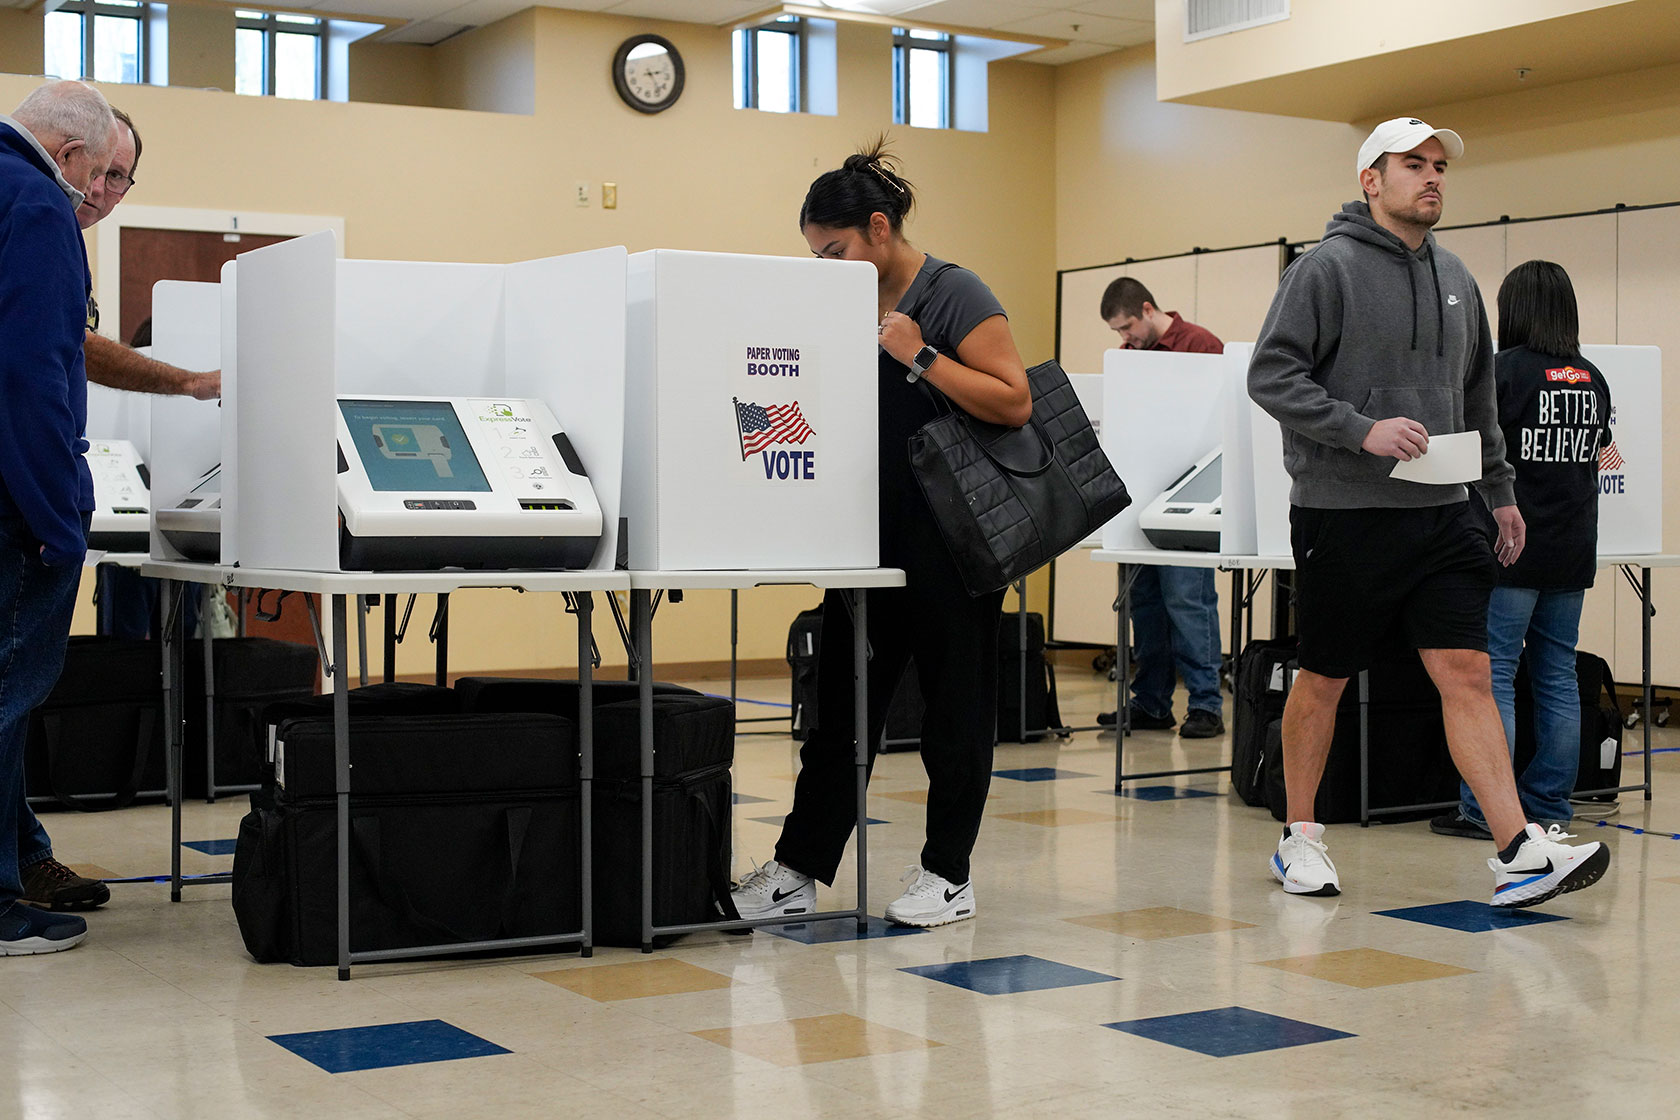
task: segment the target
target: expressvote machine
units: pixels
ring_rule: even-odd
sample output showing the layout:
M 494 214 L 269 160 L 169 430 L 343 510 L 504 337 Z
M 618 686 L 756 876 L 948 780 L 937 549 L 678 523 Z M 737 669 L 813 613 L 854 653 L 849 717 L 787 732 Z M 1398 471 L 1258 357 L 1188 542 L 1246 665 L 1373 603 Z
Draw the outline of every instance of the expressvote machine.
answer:
M 220 561 L 222 516 L 221 499 L 221 464 L 217 464 L 200 477 L 188 493 L 173 505 L 156 511 L 155 517 L 161 535 L 188 560 L 215 563 Z
M 548 408 L 541 401 L 517 398 L 418 397 L 340 397 L 337 402 L 338 458 L 337 490 L 340 514 L 340 564 L 346 570 L 581 568 L 589 563 L 604 529 L 602 511 L 578 454 Z
M 109 552 L 147 552 L 150 544 L 150 512 L 149 473 L 133 443 L 125 440 L 91 440 L 85 454 L 92 475 L 95 503 L 88 534 L 88 549 Z
M 1222 449 L 1216 446 L 1170 484 L 1140 514 L 1139 525 L 1148 541 L 1157 548 L 1214 552 L 1219 550 L 1221 537 L 1222 473 L 1221 469 Z

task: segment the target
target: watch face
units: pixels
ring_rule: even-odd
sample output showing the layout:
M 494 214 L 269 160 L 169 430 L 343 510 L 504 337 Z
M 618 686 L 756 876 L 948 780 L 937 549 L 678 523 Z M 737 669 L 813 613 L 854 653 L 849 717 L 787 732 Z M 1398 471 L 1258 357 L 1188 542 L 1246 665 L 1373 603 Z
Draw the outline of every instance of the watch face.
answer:
M 647 113 L 659 112 L 675 103 L 682 91 L 684 79 L 683 63 L 679 54 L 669 41 L 654 35 L 641 35 L 633 37 L 620 46 L 614 60 L 613 77 L 615 87 L 624 101 L 632 107 Z

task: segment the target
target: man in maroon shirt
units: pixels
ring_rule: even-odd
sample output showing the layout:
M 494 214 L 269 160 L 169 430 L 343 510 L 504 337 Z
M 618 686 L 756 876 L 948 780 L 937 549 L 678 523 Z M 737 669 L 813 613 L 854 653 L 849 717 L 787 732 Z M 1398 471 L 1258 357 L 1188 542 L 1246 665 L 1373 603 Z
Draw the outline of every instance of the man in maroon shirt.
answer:
M 1121 336 L 1124 348 L 1146 350 L 1205 353 L 1223 353 L 1223 342 L 1206 329 L 1183 319 L 1178 312 L 1162 312 L 1149 291 L 1141 282 L 1129 277 L 1122 277 L 1108 285 L 1101 302 L 1101 318 Z
M 1172 704 L 1175 665 L 1188 693 L 1188 712 L 1179 733 L 1181 738 L 1212 738 L 1224 735 L 1220 684 L 1221 646 L 1214 572 L 1210 569 L 1152 565 L 1140 567 L 1130 595 L 1137 668 L 1132 683 L 1128 726 L 1133 729 L 1163 730 L 1175 727 Z M 1125 349 L 1205 353 L 1223 353 L 1223 342 L 1209 331 L 1183 319 L 1177 312 L 1162 312 L 1148 289 L 1136 279 L 1124 276 L 1107 286 L 1099 306 L 1102 319 L 1119 334 Z M 1118 713 L 1101 713 L 1098 723 L 1115 723 Z

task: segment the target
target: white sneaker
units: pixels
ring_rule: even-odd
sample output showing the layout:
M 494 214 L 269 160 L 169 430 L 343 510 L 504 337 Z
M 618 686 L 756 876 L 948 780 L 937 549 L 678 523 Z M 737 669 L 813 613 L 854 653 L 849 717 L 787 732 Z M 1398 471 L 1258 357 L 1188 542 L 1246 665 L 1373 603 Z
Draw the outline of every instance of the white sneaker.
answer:
M 973 917 L 977 912 L 971 881 L 958 886 L 931 872 L 916 866 L 910 866 L 900 881 L 910 881 L 908 889 L 884 910 L 887 921 L 906 926 L 929 927 L 952 923 Z
M 1296 822 L 1288 826 L 1269 865 L 1270 871 L 1288 893 L 1321 896 L 1339 895 L 1339 879 L 1322 840 L 1324 826 L 1318 823 Z
M 1495 876 L 1495 890 L 1490 904 L 1497 907 L 1525 907 L 1537 905 L 1555 896 L 1587 887 L 1602 877 L 1610 862 L 1609 850 L 1599 841 L 1569 846 L 1560 842 L 1574 837 L 1555 825 L 1545 832 L 1532 822 L 1525 827 L 1526 838 L 1508 863 L 1497 856 L 1487 861 Z
M 771 860 L 760 866 L 755 864 L 753 871 L 742 877 L 731 893 L 731 897 L 742 919 L 755 920 L 770 917 L 813 913 L 817 888 L 813 878 Z

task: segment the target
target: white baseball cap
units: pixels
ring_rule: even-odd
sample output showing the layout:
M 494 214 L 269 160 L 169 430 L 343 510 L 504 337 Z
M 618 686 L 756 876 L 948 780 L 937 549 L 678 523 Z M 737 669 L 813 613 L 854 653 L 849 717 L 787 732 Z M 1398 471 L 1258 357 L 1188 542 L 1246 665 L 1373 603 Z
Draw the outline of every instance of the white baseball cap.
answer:
M 1356 167 L 1356 177 L 1384 154 L 1409 152 L 1430 137 L 1439 138 L 1449 159 L 1461 159 L 1464 149 L 1463 141 L 1457 133 L 1448 129 L 1437 129 L 1416 118 L 1393 118 L 1376 126 L 1359 148 Z

